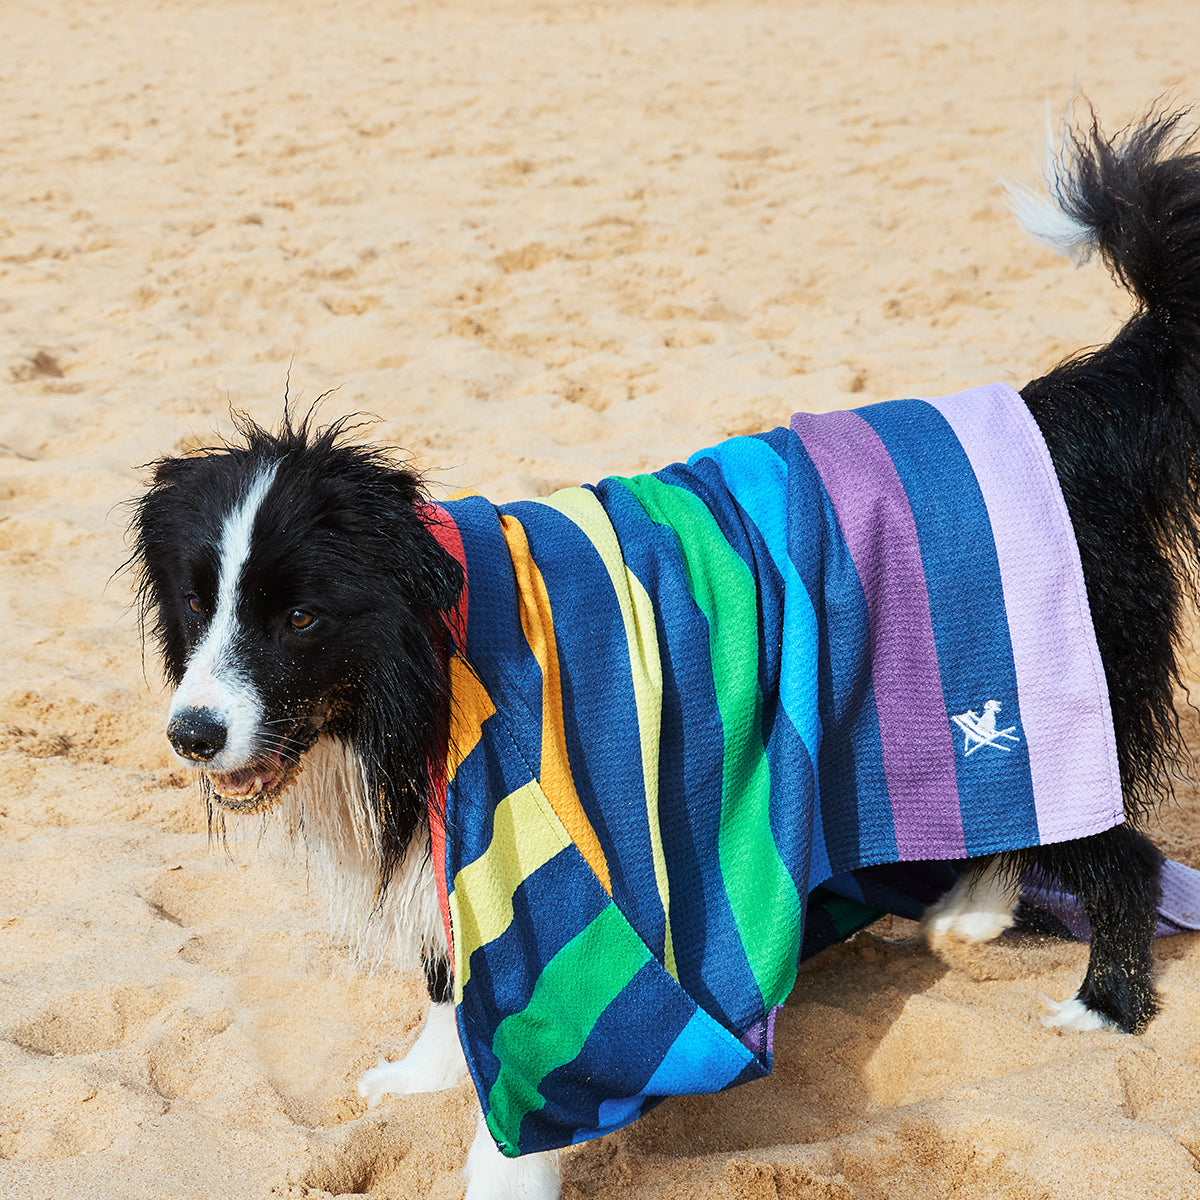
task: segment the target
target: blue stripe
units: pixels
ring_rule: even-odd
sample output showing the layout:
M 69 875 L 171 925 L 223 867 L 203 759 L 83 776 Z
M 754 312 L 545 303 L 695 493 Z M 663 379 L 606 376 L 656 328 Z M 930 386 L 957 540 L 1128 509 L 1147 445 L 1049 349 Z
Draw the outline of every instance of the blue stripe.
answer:
M 821 737 L 815 674 L 819 642 L 817 616 L 810 596 L 798 574 L 788 550 L 789 512 L 781 500 L 787 493 L 787 464 L 781 455 L 794 435 L 784 428 L 764 436 L 739 438 L 692 456 L 691 465 L 710 460 L 717 464 L 729 490 L 756 528 L 768 550 L 773 570 L 781 577 L 784 594 L 782 639 L 792 668 L 780 672 L 780 699 L 812 762 L 817 760 Z
M 751 1053 L 698 1008 L 664 1054 L 659 1057 L 653 1074 L 639 1094 L 606 1100 L 598 1109 L 596 1130 L 578 1130 L 576 1141 L 611 1132 L 628 1124 L 664 1097 L 719 1091 L 728 1086 L 748 1068 L 757 1066 Z
M 796 797 L 813 796 L 819 814 L 819 787 L 814 768 L 822 741 L 817 686 L 820 641 L 815 607 L 788 551 L 789 509 L 780 499 L 787 495 L 787 454 L 796 435 L 783 427 L 761 435 L 740 438 L 694 455 L 689 464 L 720 469 L 722 482 L 739 506 L 744 524 L 769 554 L 769 563 L 758 556 L 758 574 L 779 582 L 778 604 L 763 602 L 764 627 L 775 613 L 783 612 L 782 629 L 776 617 L 764 631 L 763 656 L 780 655 L 780 665 L 771 673 L 777 689 L 764 682 L 764 723 L 772 772 L 771 823 L 777 845 L 801 895 L 830 874 L 829 855 L 820 820 L 804 821 L 792 808 Z M 774 588 L 762 589 L 773 599 Z M 773 711 L 777 701 L 784 714 Z
M 769 444 L 753 437 L 727 443 L 730 455 L 699 454 L 686 467 L 670 467 L 659 476 L 698 495 L 715 516 L 728 543 L 746 563 L 757 581 L 759 598 L 758 647 L 762 731 L 770 777 L 769 822 L 776 849 L 800 897 L 808 891 L 816 792 L 815 759 L 809 748 L 820 740 L 815 690 L 817 641 L 815 623 L 807 631 L 788 624 L 792 598 L 803 602 L 808 596 L 786 553 L 786 514 L 780 498 L 784 493 L 783 477 L 766 480 L 779 489 L 763 504 L 763 476 L 783 462 Z M 814 743 L 805 743 L 791 717 L 807 713 L 809 730 L 816 730 Z M 756 511 L 743 507 L 742 498 L 753 502 Z M 757 495 L 751 481 L 759 479 Z M 788 640 L 799 636 L 799 647 Z
M 663 987 L 663 968 L 656 962 L 647 963 L 600 1015 L 576 1060 L 547 1074 L 540 1089 L 547 1102 L 539 1115 L 551 1121 L 557 1111 L 570 1118 L 557 1123 L 583 1127 L 600 1126 L 606 1132 L 635 1118 L 650 1094 L 647 1086 L 658 1065 L 696 1013 L 695 1004 L 677 986 Z M 622 1121 L 615 1114 L 622 1101 L 614 1097 L 626 1097 L 624 1103 L 639 1108 Z M 604 1079 L 607 1087 L 593 1081 Z
M 910 503 L 919 538 L 947 714 L 981 710 L 987 699 L 1001 699 L 1005 725 L 1020 725 L 1016 675 L 1008 628 L 1000 569 L 994 542 L 989 536 L 964 538 L 962 530 L 990 530 L 986 505 L 966 454 L 949 424 L 935 408 L 921 400 L 909 400 L 862 408 L 858 414 L 872 426 L 891 456 Z M 957 778 L 967 853 L 979 852 L 985 839 L 994 840 L 995 796 L 1005 795 L 1006 827 L 1017 839 L 1037 844 L 1038 831 L 1027 751 L 1023 740 L 1009 752 L 963 757 L 963 735 L 955 729 Z M 946 506 L 945 497 L 953 496 L 953 509 Z
M 754 581 L 758 595 L 757 650 L 757 685 L 764 703 L 779 704 L 786 623 L 784 578 L 776 566 L 766 540 L 750 515 L 729 488 L 719 462 L 709 457 L 698 456 L 686 466 L 677 464 L 659 473 L 657 477 L 664 482 L 689 491 L 699 499 L 712 516 L 729 548 L 742 560 Z

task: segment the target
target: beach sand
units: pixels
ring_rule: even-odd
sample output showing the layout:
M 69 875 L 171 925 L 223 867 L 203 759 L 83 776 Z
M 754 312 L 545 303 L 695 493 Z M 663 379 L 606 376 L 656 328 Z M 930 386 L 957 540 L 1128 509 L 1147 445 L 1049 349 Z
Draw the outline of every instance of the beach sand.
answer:
M 1035 181 L 1047 122 L 1080 87 L 1114 129 L 1163 96 L 1200 97 L 1200 25 L 1186 0 L 960 3 L 653 0 L 553 2 L 8 0 L 0 73 L 0 569 L 0 1195 L 10 1198 L 458 1197 L 474 1102 L 469 1085 L 366 1109 L 353 1086 L 362 1070 L 406 1050 L 424 1014 L 423 986 L 414 974 L 358 971 L 301 864 L 261 854 L 252 828 L 226 851 L 209 845 L 201 803 L 162 737 L 165 696 L 153 658 L 142 654 L 122 531 L 146 462 L 231 432 L 232 408 L 273 423 L 287 394 L 302 408 L 327 391 L 323 414 L 373 413 L 372 438 L 410 450 L 441 494 L 472 486 L 499 500 L 662 465 L 723 437 L 773 426 L 790 414 L 1034 377 L 1071 350 L 1107 339 L 1128 311 L 1126 299 L 1095 264 L 1079 270 L 1026 240 L 1007 213 L 999 180 Z M 1200 942 L 1189 934 L 1156 945 L 1164 1010 L 1144 1037 L 1043 1029 L 1044 998 L 1071 995 L 1083 973 L 1086 946 L 1011 939 L 943 963 L 891 920 L 805 966 L 778 1026 L 774 1076 L 725 1095 L 667 1102 L 633 1127 L 563 1155 L 567 1199 L 1050 1200 L 1200 1197 Z M 1199 798 L 1184 784 L 1154 833 L 1168 853 L 1200 867 Z

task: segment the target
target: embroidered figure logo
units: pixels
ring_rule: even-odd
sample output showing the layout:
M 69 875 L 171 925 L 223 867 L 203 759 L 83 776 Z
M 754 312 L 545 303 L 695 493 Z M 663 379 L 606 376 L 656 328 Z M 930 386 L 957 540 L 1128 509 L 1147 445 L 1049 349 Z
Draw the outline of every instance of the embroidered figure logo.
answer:
M 1001 703 L 997 700 L 987 700 L 982 715 L 972 710 L 951 716 L 951 720 L 964 734 L 964 755 L 969 756 L 986 745 L 1005 752 L 1011 752 L 1012 746 L 1004 744 L 1004 740 L 1016 743 L 1020 740 L 1014 733 L 1016 725 L 1001 730 L 996 728 L 996 714 L 1001 711 Z

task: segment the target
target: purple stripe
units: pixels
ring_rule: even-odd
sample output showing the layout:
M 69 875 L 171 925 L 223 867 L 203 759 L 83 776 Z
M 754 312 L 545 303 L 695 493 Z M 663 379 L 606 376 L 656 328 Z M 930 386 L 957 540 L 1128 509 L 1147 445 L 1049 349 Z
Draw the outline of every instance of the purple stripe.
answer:
M 906 494 L 883 443 L 870 425 L 854 412 L 840 412 L 815 417 L 797 412 L 790 427 L 801 439 L 827 491 L 864 592 L 870 628 L 871 674 L 879 723 L 883 766 L 892 810 L 897 849 L 901 859 L 963 856 L 966 849 L 959 803 L 952 732 L 947 718 L 918 535 Z M 870 490 L 864 493 L 863 480 L 870 479 Z
M 1027 746 L 1041 843 L 1051 843 L 1098 832 L 1123 821 L 1122 793 L 1107 688 L 1088 606 L 1078 550 L 1068 515 L 1044 440 L 1018 393 L 998 383 L 930 402 L 948 421 L 970 459 L 988 510 L 999 562 L 1017 682 L 1020 717 Z
M 768 1059 L 773 1051 L 773 1041 L 776 1016 L 782 1005 L 776 1005 L 768 1009 L 764 1016 L 741 1035 L 739 1040 L 750 1052 L 760 1059 Z

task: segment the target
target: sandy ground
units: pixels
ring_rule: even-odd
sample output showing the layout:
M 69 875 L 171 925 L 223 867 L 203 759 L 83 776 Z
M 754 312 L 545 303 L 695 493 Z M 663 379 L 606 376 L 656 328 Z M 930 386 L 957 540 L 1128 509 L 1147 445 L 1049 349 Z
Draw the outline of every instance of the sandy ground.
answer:
M 298 866 L 265 858 L 249 843 L 210 850 L 197 797 L 167 756 L 157 670 L 142 658 L 123 563 L 123 502 L 139 488 L 139 464 L 228 430 L 231 406 L 272 422 L 285 396 L 378 415 L 375 437 L 408 448 L 444 489 L 474 486 L 500 500 L 664 463 L 723 436 L 774 425 L 791 413 L 1032 377 L 1071 349 L 1109 336 L 1126 302 L 1096 266 L 1078 271 L 1025 241 L 1005 211 L 998 178 L 1033 179 L 1046 116 L 1081 86 L 1115 127 L 1163 94 L 1200 97 L 1200 29 L 1191 0 L 962 2 L 511 2 L 4 0 L 0 23 L 0 603 L 6 634 L 0 665 L 0 1194 L 7 1198 L 461 1197 L 458 1166 L 472 1129 L 469 1086 L 365 1109 L 353 1081 L 378 1055 L 403 1052 L 422 1017 L 422 989 L 415 977 L 357 972 Z M 996 945 L 951 965 L 932 958 L 900 924 L 886 924 L 808 965 L 779 1024 L 774 1077 L 721 1097 L 667 1103 L 635 1126 L 565 1157 L 566 1197 L 872 1200 L 1200 1197 L 1200 943 L 1191 935 L 1157 945 L 1165 1010 L 1145 1036 L 1059 1035 L 1040 1027 L 1043 997 L 1069 995 L 1082 973 L 1085 948 L 1048 942 Z M 1199 799 L 1185 787 L 1158 832 L 1169 852 L 1200 867 Z

